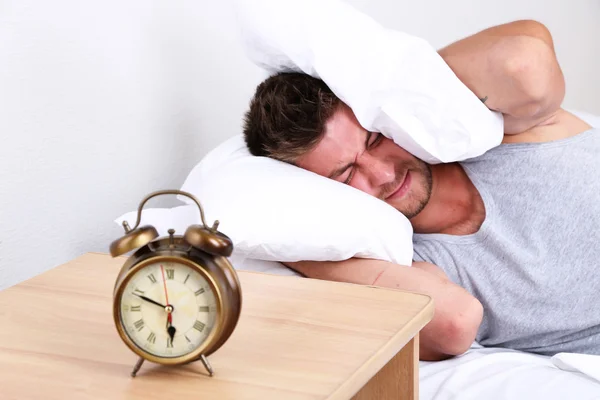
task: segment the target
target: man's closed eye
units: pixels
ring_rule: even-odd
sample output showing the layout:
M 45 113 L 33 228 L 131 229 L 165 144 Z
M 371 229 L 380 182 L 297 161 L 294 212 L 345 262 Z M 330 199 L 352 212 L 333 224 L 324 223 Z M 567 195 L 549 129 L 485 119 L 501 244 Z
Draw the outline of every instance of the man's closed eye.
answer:
M 368 132 L 367 139 L 365 143 L 365 151 L 370 150 L 376 147 L 380 142 L 383 137 L 380 133 L 372 132 Z M 347 171 L 347 176 L 342 183 L 346 184 L 350 184 L 353 176 L 355 167 L 355 162 Z M 358 159 L 358 155 L 357 157 L 356 159 Z

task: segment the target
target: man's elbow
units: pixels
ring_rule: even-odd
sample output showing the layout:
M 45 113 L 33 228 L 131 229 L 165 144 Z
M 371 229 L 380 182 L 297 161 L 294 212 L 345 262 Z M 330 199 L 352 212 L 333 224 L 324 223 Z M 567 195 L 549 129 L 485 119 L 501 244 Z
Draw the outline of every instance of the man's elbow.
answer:
M 512 48 L 505 60 L 504 66 L 506 73 L 511 79 L 514 86 L 519 89 L 521 96 L 514 109 L 507 111 L 511 115 L 518 118 L 541 118 L 558 110 L 565 96 L 565 84 L 564 77 L 551 44 L 538 37 L 524 35 L 512 37 L 509 44 Z M 540 30 L 548 31 L 542 24 L 536 23 L 540 26 Z M 541 32 L 539 36 L 544 36 Z
M 480 302 L 475 298 L 471 298 L 468 304 L 465 304 L 458 313 L 445 321 L 443 328 L 443 335 L 446 339 L 443 345 L 442 352 L 448 355 L 453 356 L 462 354 L 470 348 L 475 339 L 483 317 L 483 308 Z
M 445 305 L 437 302 L 436 309 L 436 313 L 433 319 L 420 333 L 420 359 L 424 361 L 438 361 L 462 354 L 467 351 L 475 340 L 483 315 L 483 308 L 480 302 L 472 296 L 467 294 L 461 289 L 459 296 L 452 296 L 460 301 L 453 301 L 451 307 L 448 307 L 448 301 Z

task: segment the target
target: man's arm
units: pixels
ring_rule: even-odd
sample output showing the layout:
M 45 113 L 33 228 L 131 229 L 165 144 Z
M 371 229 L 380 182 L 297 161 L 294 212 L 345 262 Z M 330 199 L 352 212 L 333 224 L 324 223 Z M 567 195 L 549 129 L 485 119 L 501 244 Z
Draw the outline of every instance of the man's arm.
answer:
M 449 281 L 443 272 L 433 265 L 426 263 L 414 263 L 413 267 L 403 266 L 384 261 L 367 259 L 352 259 L 344 261 L 328 262 L 304 261 L 284 264 L 306 276 L 311 278 L 385 287 L 417 292 L 429 295 L 434 299 L 435 313 L 431 322 L 420 333 L 420 356 L 422 360 L 439 360 L 464 353 L 473 342 L 482 319 L 483 309 L 480 303 L 465 290 Z
M 557 60 L 551 35 L 547 28 L 539 22 L 528 20 L 523 20 L 493 27 L 456 42 L 440 50 L 439 53 L 461 81 L 482 100 L 491 109 L 504 113 L 506 134 L 514 134 L 523 132 L 537 125 L 548 122 L 558 110 L 564 98 L 565 92 L 565 84 L 563 75 Z

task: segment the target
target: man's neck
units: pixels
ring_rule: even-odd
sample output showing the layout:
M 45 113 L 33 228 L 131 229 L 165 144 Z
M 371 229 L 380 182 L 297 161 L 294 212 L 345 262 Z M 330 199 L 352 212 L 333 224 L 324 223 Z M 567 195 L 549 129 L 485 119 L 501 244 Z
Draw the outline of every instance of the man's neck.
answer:
M 459 164 L 453 163 L 449 164 L 431 165 L 432 177 L 432 193 L 429 201 L 425 208 L 415 217 L 410 220 L 415 233 L 440 233 L 462 235 L 476 232 L 482 224 L 485 217 L 485 212 L 482 200 L 477 190 Z

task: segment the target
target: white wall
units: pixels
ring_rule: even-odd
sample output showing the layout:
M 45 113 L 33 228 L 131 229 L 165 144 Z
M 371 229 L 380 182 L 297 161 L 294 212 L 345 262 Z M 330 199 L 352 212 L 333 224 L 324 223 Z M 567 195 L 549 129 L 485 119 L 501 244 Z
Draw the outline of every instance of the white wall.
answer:
M 13 284 L 89 251 L 108 251 L 108 244 L 123 231 L 112 222 L 115 217 L 134 208 L 148 192 L 165 188 L 179 188 L 189 171 L 210 148 L 239 131 L 240 117 L 263 73 L 245 61 L 228 8 L 223 3 L 193 0 L 172 2 L 141 0 L 128 1 L 28 0 L 0 1 L 0 228 L 0 288 Z
M 245 60 L 227 2 L 199 0 L 150 1 L 146 0 L 84 2 L 75 0 L 0 0 L 0 290 L 89 251 L 104 251 L 122 231 L 112 222 L 115 217 L 135 208 L 145 194 L 161 188 L 178 188 L 191 168 L 216 144 L 239 132 L 240 120 L 255 86 L 265 75 Z M 567 79 L 566 106 L 600 113 L 600 54 L 597 41 L 600 36 L 600 3 L 596 0 L 569 2 L 562 0 L 505 0 L 500 2 L 429 0 L 355 0 L 350 2 L 370 14 L 385 25 L 422 36 L 437 47 L 491 25 L 519 18 L 535 18 L 549 25 L 555 36 L 556 48 Z M 175 204 L 158 200 L 150 205 Z

